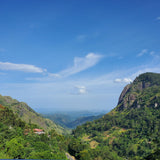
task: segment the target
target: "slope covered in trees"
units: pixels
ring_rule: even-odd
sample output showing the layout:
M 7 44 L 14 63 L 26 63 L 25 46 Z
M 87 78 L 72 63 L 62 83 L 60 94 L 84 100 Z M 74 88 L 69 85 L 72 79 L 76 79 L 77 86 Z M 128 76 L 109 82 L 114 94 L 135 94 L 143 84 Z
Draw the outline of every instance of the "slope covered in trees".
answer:
M 119 159 L 123 158 L 128 159 L 150 159 L 148 158 L 156 159 L 158 156 L 160 159 L 160 112 L 160 74 L 150 73 L 145 73 L 136 78 L 133 83 L 127 85 L 121 93 L 117 107 L 107 114 L 101 118 L 92 122 L 88 122 L 81 126 L 78 126 L 73 132 L 74 137 L 80 139 L 81 143 L 88 145 L 87 149 L 84 148 L 79 151 L 79 150 L 74 149 L 74 143 L 70 144 L 70 153 L 75 156 L 79 159 L 84 159 L 85 156 L 88 156 L 87 159 Z M 104 158 L 108 156 L 111 157 Z
M 68 144 L 67 146 L 68 140 L 64 136 L 57 134 L 55 130 L 51 130 L 50 132 L 43 134 L 39 135 L 34 133 L 33 130 L 35 128 L 39 128 L 39 126 L 32 124 L 27 124 L 24 122 L 14 114 L 12 110 L 11 110 L 7 107 L 0 105 L 0 158 L 3 159 L 66 159 L 66 157 L 65 153 L 67 149 Z
M 62 134 L 68 132 L 64 128 L 56 124 L 52 121 L 48 119 L 44 118 L 25 103 L 24 102 L 20 102 L 15 99 L 12 99 L 12 98 L 8 96 L 4 96 L 0 95 L 0 103 L 1 105 L 9 107 L 19 118 L 27 123 L 32 123 L 36 124 L 46 130 L 48 130 L 55 129 L 58 133 Z

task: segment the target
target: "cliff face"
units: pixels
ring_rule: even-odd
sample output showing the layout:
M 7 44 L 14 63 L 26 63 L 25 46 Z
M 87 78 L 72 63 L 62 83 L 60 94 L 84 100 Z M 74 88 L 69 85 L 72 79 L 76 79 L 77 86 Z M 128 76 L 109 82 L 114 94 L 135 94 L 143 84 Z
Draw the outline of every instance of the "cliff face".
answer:
M 150 94 L 153 92 L 154 89 L 154 93 L 159 92 L 158 88 L 160 87 L 160 74 L 150 73 L 145 73 L 143 74 L 142 74 L 133 81 L 134 82 L 130 84 L 125 87 L 122 92 L 119 98 L 118 105 L 116 109 L 116 110 L 121 111 L 125 109 L 127 109 L 131 107 L 141 107 L 141 103 L 143 98 L 144 98 L 144 94 L 145 92 L 145 95 L 147 90 L 149 95 Z M 154 97 L 155 99 L 157 98 L 155 97 Z

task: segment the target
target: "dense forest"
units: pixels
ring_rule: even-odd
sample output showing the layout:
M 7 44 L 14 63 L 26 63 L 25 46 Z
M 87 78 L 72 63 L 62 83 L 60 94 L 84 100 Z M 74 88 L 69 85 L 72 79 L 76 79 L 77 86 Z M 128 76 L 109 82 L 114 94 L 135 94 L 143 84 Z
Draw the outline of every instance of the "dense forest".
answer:
M 24 121 L 18 115 L 17 117 L 18 112 L 15 113 L 12 107 L 2 104 L 0 106 L 0 158 L 5 159 L 67 159 L 66 152 L 80 160 L 120 160 L 124 159 L 133 160 L 156 160 L 160 159 L 160 74 L 150 73 L 145 73 L 136 78 L 132 83 L 126 86 L 120 95 L 118 105 L 113 110 L 97 120 L 91 122 L 87 122 L 73 130 L 71 135 L 64 135 L 59 133 L 54 129 L 46 130 L 42 127 L 30 121 L 28 123 Z M 41 129 L 42 134 L 35 133 L 34 129 Z

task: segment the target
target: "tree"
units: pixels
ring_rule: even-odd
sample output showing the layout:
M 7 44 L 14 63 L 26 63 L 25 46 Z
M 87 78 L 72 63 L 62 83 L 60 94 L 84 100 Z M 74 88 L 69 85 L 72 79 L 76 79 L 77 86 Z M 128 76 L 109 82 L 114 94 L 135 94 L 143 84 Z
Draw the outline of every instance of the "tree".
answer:
M 17 159 L 23 159 L 24 157 L 24 149 L 23 142 L 24 144 L 24 139 L 23 139 L 20 137 L 16 138 L 14 138 L 7 142 L 6 141 L 6 146 L 5 151 L 9 156 L 14 158 L 15 159 L 19 158 Z

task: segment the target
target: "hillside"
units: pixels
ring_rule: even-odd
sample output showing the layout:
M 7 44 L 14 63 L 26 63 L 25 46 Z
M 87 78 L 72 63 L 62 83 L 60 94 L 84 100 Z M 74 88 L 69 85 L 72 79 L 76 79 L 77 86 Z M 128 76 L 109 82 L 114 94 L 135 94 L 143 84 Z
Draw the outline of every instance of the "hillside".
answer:
M 160 95 L 160 74 L 152 73 L 146 73 L 139 76 L 130 84 L 126 86 L 119 97 L 119 101 L 117 107 L 110 112 L 99 119 L 92 122 L 88 122 L 81 126 L 78 126 L 73 132 L 74 137 L 80 139 L 84 144 L 88 144 L 87 148 L 79 150 L 76 150 L 72 142 L 70 145 L 70 152 L 78 158 L 76 159 L 82 159 L 86 156 L 88 156 L 87 160 L 88 159 L 119 159 L 123 158 L 131 160 L 134 159 L 140 160 L 138 159 L 153 159 L 156 157 L 160 158 Z M 110 158 L 106 158 L 109 154 Z
M 9 107 L 19 118 L 27 123 L 32 123 L 37 125 L 46 130 L 49 130 L 54 129 L 59 133 L 61 134 L 66 132 L 66 130 L 53 122 L 53 121 L 50 120 L 42 117 L 41 115 L 36 112 L 30 107 L 25 103 L 24 102 L 20 102 L 15 99 L 12 99 L 12 98 L 8 96 L 4 96 L 0 95 L 0 104 L 4 106 Z
M 28 125 L 28 124 L 23 121 L 14 114 L 12 110 L 11 110 L 7 107 L 0 105 L 0 159 L 67 159 L 65 153 L 67 149 L 67 145 L 68 141 L 64 136 L 57 134 L 55 130 L 51 130 L 50 132 L 46 133 L 40 135 L 33 132 L 34 128 L 39 128 L 39 126 L 31 124 Z

